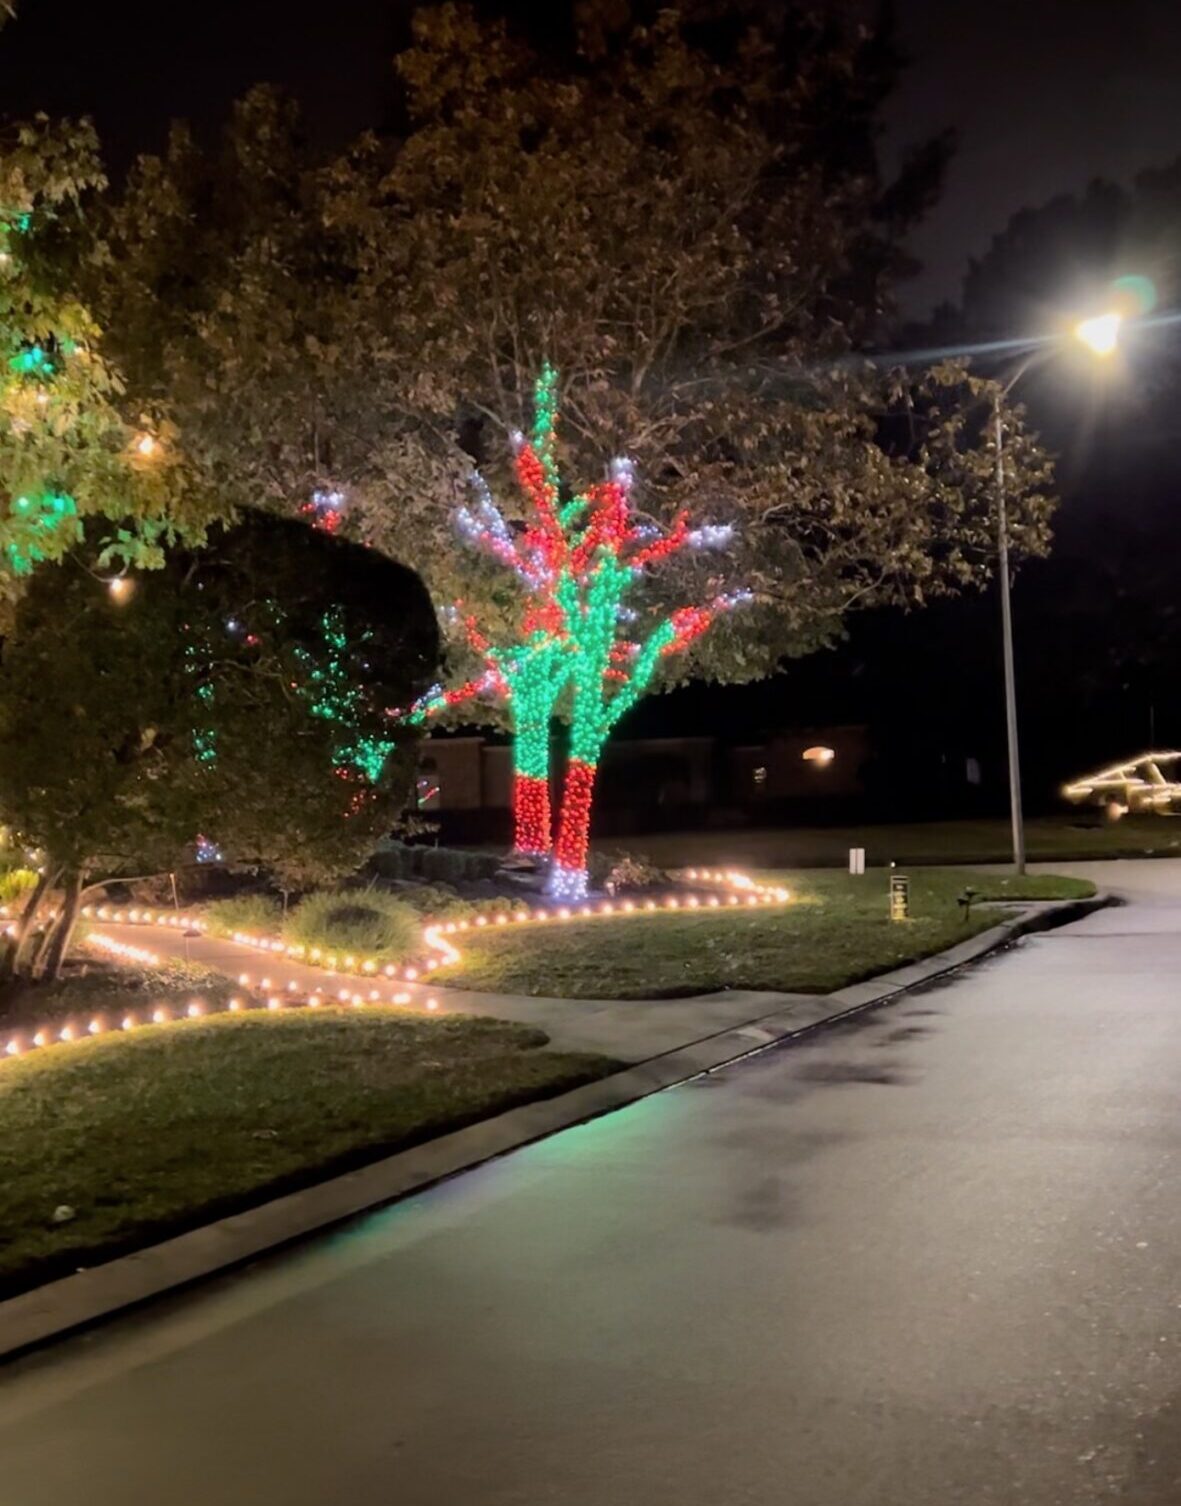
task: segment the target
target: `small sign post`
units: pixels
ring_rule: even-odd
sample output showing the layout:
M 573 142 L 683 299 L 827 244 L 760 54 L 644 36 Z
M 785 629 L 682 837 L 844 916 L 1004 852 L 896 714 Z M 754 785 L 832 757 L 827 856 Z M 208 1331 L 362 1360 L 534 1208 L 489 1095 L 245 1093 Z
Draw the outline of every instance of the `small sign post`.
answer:
M 865 848 L 849 848 L 849 874 L 854 875 L 863 875 L 865 871 Z
M 890 920 L 895 921 L 908 920 L 910 915 L 909 904 L 909 877 L 892 871 L 890 877 Z

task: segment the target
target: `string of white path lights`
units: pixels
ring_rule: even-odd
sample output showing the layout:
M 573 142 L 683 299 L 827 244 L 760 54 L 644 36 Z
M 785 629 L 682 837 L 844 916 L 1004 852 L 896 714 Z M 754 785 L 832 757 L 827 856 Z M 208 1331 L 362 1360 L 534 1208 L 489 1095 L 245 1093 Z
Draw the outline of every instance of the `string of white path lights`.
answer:
M 521 906 L 509 912 L 479 913 L 465 920 L 426 922 L 422 932 L 423 955 L 418 962 L 401 966 L 349 953 L 289 943 L 256 932 L 234 931 L 229 940 L 324 973 L 328 977 L 414 984 L 440 967 L 463 960 L 456 939 L 466 932 L 509 926 L 561 924 L 576 921 L 650 917 L 661 913 L 786 904 L 791 893 L 781 886 L 761 884 L 738 870 L 686 869 L 682 875 L 684 881 L 723 891 L 643 900 L 626 898 L 552 908 Z M 197 994 L 181 1005 L 160 1003 L 114 1016 L 105 1010 L 19 1028 L 0 1040 L 0 1062 L 41 1049 L 115 1031 L 129 1032 L 222 1012 L 239 1013 L 255 1009 L 273 1012 L 298 1008 L 389 1006 L 412 1007 L 418 1002 L 414 993 L 402 990 L 382 996 L 381 987 L 302 990 L 294 981 L 278 990 L 266 975 L 256 980 L 242 972 L 237 979 L 243 989 L 257 987 L 263 1002 L 255 1004 L 252 994 L 221 999 Z M 84 906 L 82 916 L 95 922 L 204 932 L 207 928 L 198 914 L 119 906 Z M 118 960 L 154 966 L 164 960 L 156 953 L 95 931 L 88 940 Z M 431 993 L 420 1006 L 430 1014 L 440 1011 L 439 998 Z M 15 933 L 15 924 L 8 924 L 7 935 Z M 3 905 L 0 917 L 8 917 L 9 909 Z

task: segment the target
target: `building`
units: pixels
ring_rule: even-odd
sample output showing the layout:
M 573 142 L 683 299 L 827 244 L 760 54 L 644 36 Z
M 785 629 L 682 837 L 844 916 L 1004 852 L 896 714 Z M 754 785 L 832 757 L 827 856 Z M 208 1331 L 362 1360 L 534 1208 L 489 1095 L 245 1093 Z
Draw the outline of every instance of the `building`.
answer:
M 865 775 L 870 755 L 868 734 L 863 726 L 836 726 L 777 733 L 765 739 L 734 744 L 717 736 L 674 736 L 610 741 L 604 753 L 596 799 L 596 830 L 603 834 L 619 835 L 666 829 L 773 823 L 806 814 L 810 820 L 841 819 L 857 810 L 866 793 Z M 505 740 L 489 736 L 438 733 L 423 741 L 419 766 L 419 805 L 424 814 L 437 815 L 444 835 L 453 839 L 501 841 L 509 838 L 512 791 L 511 748 Z M 561 758 L 555 748 L 555 769 L 561 769 Z

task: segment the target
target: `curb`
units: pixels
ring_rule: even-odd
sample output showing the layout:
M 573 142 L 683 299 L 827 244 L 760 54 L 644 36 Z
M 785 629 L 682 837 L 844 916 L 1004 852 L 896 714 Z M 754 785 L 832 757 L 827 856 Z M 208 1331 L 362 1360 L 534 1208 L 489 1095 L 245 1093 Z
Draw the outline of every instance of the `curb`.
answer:
M 96 1323 L 120 1311 L 271 1252 L 352 1217 L 400 1199 L 553 1134 L 626 1106 L 657 1092 L 882 1005 L 1011 944 L 1022 935 L 1065 925 L 1118 900 L 1102 893 L 1086 900 L 1047 902 L 931 957 L 810 1001 L 800 1002 L 683 1046 L 556 1097 L 527 1104 L 352 1171 L 219 1220 L 140 1251 L 57 1280 L 0 1303 L 0 1360 Z

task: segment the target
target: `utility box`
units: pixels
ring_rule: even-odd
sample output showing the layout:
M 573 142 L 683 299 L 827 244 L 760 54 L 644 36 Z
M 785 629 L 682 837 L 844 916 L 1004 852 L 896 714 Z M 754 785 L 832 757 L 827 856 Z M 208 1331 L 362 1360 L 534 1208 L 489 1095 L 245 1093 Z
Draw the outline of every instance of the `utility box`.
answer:
M 865 871 L 865 848 L 849 848 L 849 874 L 854 875 L 863 875 Z

